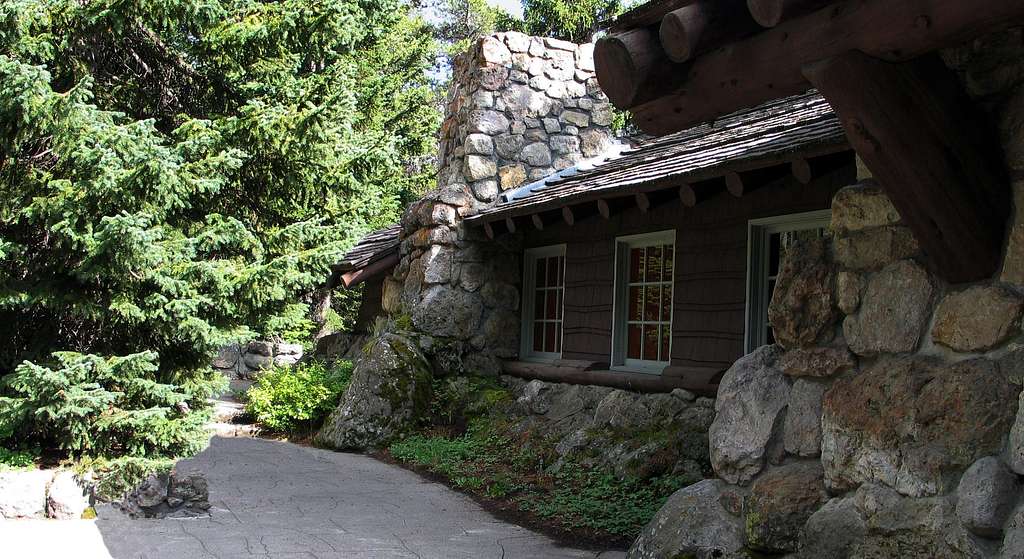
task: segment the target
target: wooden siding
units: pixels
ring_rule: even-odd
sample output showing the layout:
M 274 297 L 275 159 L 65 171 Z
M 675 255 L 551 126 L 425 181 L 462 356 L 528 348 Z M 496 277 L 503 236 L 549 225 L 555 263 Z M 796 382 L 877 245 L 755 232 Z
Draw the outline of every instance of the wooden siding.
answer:
M 804 185 L 790 177 L 770 183 L 741 198 L 734 197 L 724 191 L 692 208 L 684 208 L 676 197 L 651 208 L 645 215 L 633 204 L 606 220 L 598 215 L 579 220 L 572 227 L 560 222 L 541 230 L 525 230 L 525 246 L 529 248 L 566 243 L 566 281 L 563 359 L 609 362 L 611 350 L 616 237 L 676 229 L 672 365 L 678 367 L 709 367 L 725 369 L 744 353 L 748 221 L 752 219 L 827 209 L 836 190 L 856 182 L 852 157 L 849 165 Z

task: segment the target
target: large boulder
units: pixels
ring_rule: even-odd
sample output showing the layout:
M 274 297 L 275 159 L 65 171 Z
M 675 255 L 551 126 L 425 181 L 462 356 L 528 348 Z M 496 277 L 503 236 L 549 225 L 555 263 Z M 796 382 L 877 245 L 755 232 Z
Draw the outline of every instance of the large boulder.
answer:
M 682 557 L 697 559 L 709 559 L 726 557 L 739 551 L 744 546 L 744 533 L 740 519 L 729 514 L 720 503 L 725 484 L 719 480 L 705 480 L 675 492 L 645 528 L 633 544 L 626 556 L 630 559 L 658 559 Z
M 854 497 L 831 499 L 810 516 L 803 529 L 800 545 L 800 552 L 796 555 L 800 559 L 847 559 L 855 543 L 867 534 L 867 525 L 857 509 Z
M 835 492 L 847 491 L 867 482 L 883 484 L 909 496 L 935 495 L 950 490 L 961 473 L 978 459 L 999 452 L 1014 419 L 1018 391 L 1000 374 L 992 361 L 976 360 L 949 365 L 931 359 L 918 357 L 885 359 L 858 375 L 837 381 L 825 394 L 822 424 L 822 456 L 827 486 Z
M 833 197 L 831 209 L 831 228 L 838 233 L 843 233 L 896 224 L 900 221 L 900 215 L 882 189 L 870 181 L 864 183 L 844 188 L 838 191 Z
M 45 514 L 47 485 L 51 479 L 54 472 L 42 470 L 27 471 L 0 472 L 0 519 L 43 518 Z
M 481 324 L 484 307 L 480 295 L 445 285 L 432 285 L 424 293 L 422 298 L 413 310 L 412 319 L 417 330 L 434 336 L 469 339 L 476 334 Z
M 432 374 L 427 361 L 415 344 L 403 336 L 387 333 L 373 340 L 353 371 L 352 381 L 337 409 L 331 414 L 315 437 L 315 442 L 319 445 L 341 450 L 362 450 L 379 447 L 406 431 L 428 411 L 431 389 Z
M 856 364 L 855 356 L 845 347 L 820 347 L 818 348 L 795 349 L 785 353 L 778 362 L 778 367 L 787 375 L 793 377 L 831 377 L 852 370 Z
M 791 348 L 811 346 L 820 341 L 828 342 L 832 337 L 835 323 L 839 318 L 833 288 L 835 273 L 833 265 L 829 261 L 826 241 L 820 239 L 796 244 L 790 249 L 781 266 L 773 296 L 769 308 L 769 319 L 777 342 L 784 347 Z
M 913 261 L 900 261 L 886 267 L 871 278 L 862 299 L 859 312 L 846 318 L 843 325 L 844 334 L 850 348 L 859 355 L 912 352 L 917 348 L 929 317 L 934 288 L 927 272 Z
M 1004 342 L 1012 335 L 1019 333 L 1021 313 L 1024 308 L 1024 302 L 1019 295 L 1007 289 L 996 286 L 976 286 L 946 296 L 938 306 L 932 334 L 935 341 L 954 350 L 962 352 L 978 352 L 990 349 Z
M 1019 412 L 1024 408 L 1024 392 L 1022 392 L 1018 398 L 1018 409 L 1015 420 L 1010 432 L 1008 443 L 1007 457 L 1010 468 L 1016 473 L 1020 475 L 1024 475 L 1024 413 Z
M 962 524 L 974 534 L 985 537 L 998 537 L 1002 535 L 1002 527 L 1012 511 L 1019 495 L 1020 485 L 1014 475 L 998 458 L 990 456 L 977 461 L 969 468 L 960 481 L 957 491 L 956 513 Z
M 920 249 L 916 239 L 907 227 L 883 227 L 854 233 L 838 237 L 834 243 L 834 260 L 842 267 L 849 270 L 876 270 L 890 263 L 911 257 L 918 253 Z
M 744 508 L 744 514 L 747 546 L 756 550 L 771 552 L 797 552 L 801 530 L 812 514 L 828 499 L 823 482 L 823 474 L 820 462 L 792 464 L 771 470 L 758 478 L 752 487 Z
M 90 485 L 82 482 L 72 471 L 64 470 L 55 474 L 47 492 L 46 505 L 47 517 L 62 520 L 69 520 L 80 519 L 87 508 L 91 506 L 92 492 Z
M 760 348 L 737 361 L 724 375 L 720 384 L 715 407 L 717 414 L 709 432 L 712 464 L 716 473 L 723 479 L 732 484 L 746 484 L 763 469 L 773 433 L 780 434 L 782 430 L 783 411 L 789 402 L 790 392 L 790 382 L 776 366 L 776 362 L 783 351 L 777 346 L 773 345 Z

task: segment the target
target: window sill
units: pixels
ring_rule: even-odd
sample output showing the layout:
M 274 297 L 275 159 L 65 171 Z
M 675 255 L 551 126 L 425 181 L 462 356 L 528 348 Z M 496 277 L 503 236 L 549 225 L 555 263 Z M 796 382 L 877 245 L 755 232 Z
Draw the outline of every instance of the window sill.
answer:
M 628 373 L 654 375 L 662 375 L 664 371 L 669 365 L 669 363 L 665 363 L 660 365 L 643 366 L 633 365 L 616 365 L 609 367 L 609 371 Z

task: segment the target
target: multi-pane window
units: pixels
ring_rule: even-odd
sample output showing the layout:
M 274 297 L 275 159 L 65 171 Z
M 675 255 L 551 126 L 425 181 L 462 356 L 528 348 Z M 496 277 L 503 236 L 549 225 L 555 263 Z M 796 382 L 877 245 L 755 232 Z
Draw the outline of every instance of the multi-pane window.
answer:
M 750 260 L 748 267 L 748 314 L 746 338 L 746 347 L 748 352 L 775 341 L 774 334 L 768 319 L 768 310 L 775 288 L 780 268 L 790 248 L 798 242 L 822 237 L 826 235 L 831 213 L 827 211 L 783 216 L 751 221 L 749 230 Z
M 613 359 L 618 366 L 641 369 L 663 367 L 671 360 L 673 282 L 675 245 L 673 231 L 622 238 L 617 240 L 618 248 L 617 258 L 619 269 L 617 278 L 616 313 L 617 317 L 614 354 Z
M 565 279 L 565 258 L 564 245 L 527 250 L 524 265 L 526 273 L 524 289 L 524 327 L 523 336 L 525 357 L 544 358 L 556 358 L 560 356 L 562 349 L 563 304 Z

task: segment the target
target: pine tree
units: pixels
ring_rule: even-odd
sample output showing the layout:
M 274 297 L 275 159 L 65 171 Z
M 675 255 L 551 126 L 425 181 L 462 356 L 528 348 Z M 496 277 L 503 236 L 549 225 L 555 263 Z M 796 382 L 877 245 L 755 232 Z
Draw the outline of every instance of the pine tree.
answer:
M 324 281 L 328 264 L 367 230 L 392 222 L 406 202 L 423 191 L 431 178 L 423 160 L 432 152 L 437 116 L 427 72 L 436 49 L 422 22 L 399 0 L 134 0 L 10 0 L 0 4 L 0 340 L 0 371 L 8 416 L 15 416 L 13 400 L 26 398 L 20 379 L 122 360 L 152 363 L 153 370 L 118 365 L 118 371 L 177 389 L 187 409 L 201 408 L 214 380 L 207 364 L 218 346 L 256 336 L 296 336 L 312 329 L 302 296 Z M 25 426 L 39 437 L 55 429 Z

